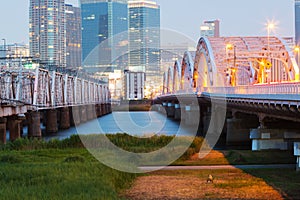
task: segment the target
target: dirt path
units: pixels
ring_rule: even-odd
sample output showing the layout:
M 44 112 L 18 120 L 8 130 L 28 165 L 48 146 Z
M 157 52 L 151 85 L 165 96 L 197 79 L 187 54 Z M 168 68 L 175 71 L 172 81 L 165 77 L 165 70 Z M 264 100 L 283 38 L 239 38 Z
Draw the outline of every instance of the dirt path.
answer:
M 268 199 L 272 200 L 283 199 L 280 194 L 280 193 L 265 183 L 262 179 L 251 176 L 238 169 L 224 169 L 222 170 L 182 170 L 160 171 L 154 172 L 146 176 L 142 176 L 137 179 L 131 189 L 127 190 L 123 196 L 132 200 L 155 200 L 159 199 L 166 200 L 173 200 L 182 199 L 186 200 L 201 199 Z M 206 183 L 208 174 L 212 174 L 214 177 L 214 183 Z

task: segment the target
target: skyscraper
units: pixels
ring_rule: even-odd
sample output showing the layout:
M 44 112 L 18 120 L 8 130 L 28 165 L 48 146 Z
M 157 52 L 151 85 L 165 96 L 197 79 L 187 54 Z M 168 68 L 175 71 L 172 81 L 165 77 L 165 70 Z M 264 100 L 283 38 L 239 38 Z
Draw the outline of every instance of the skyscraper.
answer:
M 66 11 L 65 10 L 66 16 L 66 66 L 72 68 L 77 68 L 81 66 L 81 53 L 82 55 L 81 46 L 81 12 L 79 7 L 74 7 L 71 5 L 67 4 L 65 5 Z
M 215 20 L 211 21 L 204 21 L 203 25 L 201 25 L 200 30 L 201 31 L 200 34 L 201 36 L 214 37 L 220 37 L 220 21 L 218 20 Z
M 29 17 L 29 32 L 30 54 L 33 56 L 38 57 L 41 62 L 48 65 L 64 67 L 66 66 L 66 58 L 65 19 L 65 0 L 30 0 Z
M 115 62 L 115 59 L 123 55 L 116 55 L 119 46 L 126 46 L 127 50 L 128 37 L 124 35 L 124 41 L 121 42 L 122 38 L 115 38 L 116 35 L 128 31 L 128 11 L 127 0 L 82 0 L 81 3 L 82 25 L 82 53 L 84 65 L 89 66 L 96 66 L 100 70 L 104 70 L 107 72 L 112 72 L 119 67 Z
M 300 44 L 300 0 L 295 0 L 295 44 L 299 46 Z
M 145 72 L 146 76 L 146 85 L 154 88 L 159 85 L 160 81 L 160 77 L 162 77 L 160 66 L 160 6 L 156 2 L 149 0 L 132 0 L 128 2 L 129 10 L 129 70 L 135 72 Z

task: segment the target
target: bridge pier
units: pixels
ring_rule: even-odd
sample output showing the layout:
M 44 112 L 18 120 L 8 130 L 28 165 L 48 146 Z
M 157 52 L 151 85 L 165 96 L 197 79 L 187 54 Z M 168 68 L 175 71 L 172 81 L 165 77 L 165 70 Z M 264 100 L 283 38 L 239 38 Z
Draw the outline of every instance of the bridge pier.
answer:
M 227 118 L 226 121 L 227 128 L 226 133 L 226 144 L 229 145 L 239 146 L 243 146 L 248 145 L 249 147 L 251 143 L 250 136 L 250 130 L 259 126 L 258 119 L 255 115 L 251 115 L 239 113 L 234 112 L 232 117 Z
M 38 112 L 30 112 L 26 114 L 26 116 L 28 123 L 27 125 L 28 129 L 28 137 L 31 138 L 40 138 L 42 137 L 40 125 L 40 113 Z
M 101 105 L 100 104 L 96 104 L 95 106 L 96 114 L 97 118 L 102 116 L 101 107 Z
M 87 122 L 88 118 L 87 120 L 87 106 L 83 105 L 84 106 L 80 106 L 80 122 L 83 123 Z
M 75 126 L 80 124 L 80 110 L 79 106 L 74 106 L 69 109 L 70 123 L 71 126 Z
M 175 111 L 174 112 L 174 120 L 180 121 L 181 119 L 181 108 L 179 103 L 176 103 L 174 107 Z
M 70 128 L 70 114 L 69 107 L 64 107 L 60 109 L 60 116 L 59 125 L 60 129 L 66 129 Z
M 8 119 L 7 124 L 10 135 L 10 141 L 14 141 L 19 138 L 21 137 L 21 125 L 22 119 L 18 118 L 15 114 L 15 116 L 10 116 Z
M 193 103 L 190 105 L 186 105 L 185 108 L 184 116 L 182 116 L 182 119 L 186 120 L 185 121 L 185 125 L 195 125 L 199 126 L 200 117 L 200 113 L 199 106 L 198 106 Z
M 107 113 L 106 105 L 103 103 L 102 102 L 101 107 L 102 115 L 106 115 Z
M 87 112 L 87 120 L 91 120 L 96 118 L 96 114 L 95 105 L 88 105 L 86 106 Z
M 3 142 L 1 143 L 6 144 L 6 127 L 7 119 L 5 118 L 0 118 L 0 142 Z
M 167 105 L 166 109 L 167 113 L 167 117 L 174 118 L 175 114 L 175 104 L 172 102 L 168 102 Z
M 300 141 L 300 134 L 299 127 L 300 129 L 299 123 L 294 122 L 290 122 L 283 120 L 278 120 L 266 117 L 265 115 L 259 115 L 260 126 L 256 129 L 252 129 L 250 133 L 250 137 L 252 140 L 252 150 L 255 151 L 270 149 L 277 149 L 284 150 L 293 149 L 293 141 Z
M 58 131 L 57 114 L 57 110 L 55 109 L 51 109 L 46 111 L 46 132 L 49 133 L 57 133 Z

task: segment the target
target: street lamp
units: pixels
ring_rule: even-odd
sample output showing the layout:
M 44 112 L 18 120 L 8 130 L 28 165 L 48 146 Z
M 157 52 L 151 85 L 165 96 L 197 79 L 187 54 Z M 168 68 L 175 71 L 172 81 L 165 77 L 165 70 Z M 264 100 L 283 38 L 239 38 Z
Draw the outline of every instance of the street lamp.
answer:
M 236 71 L 237 73 L 236 64 L 236 46 L 232 44 L 227 44 L 226 47 L 226 55 L 227 57 L 228 50 L 233 50 L 233 67 L 230 67 L 230 73 L 228 75 L 230 79 L 229 80 L 230 85 L 232 86 L 236 86 Z
M 300 54 L 299 56 L 300 52 L 300 47 L 299 46 L 295 46 L 294 49 L 295 52 L 297 52 L 297 64 L 299 65 L 300 64 L 299 62 L 299 58 Z
M 270 35 L 271 29 L 272 31 L 275 27 L 275 24 L 271 22 L 268 22 L 267 25 L 267 33 L 268 47 L 267 45 L 268 51 L 268 57 L 270 53 Z

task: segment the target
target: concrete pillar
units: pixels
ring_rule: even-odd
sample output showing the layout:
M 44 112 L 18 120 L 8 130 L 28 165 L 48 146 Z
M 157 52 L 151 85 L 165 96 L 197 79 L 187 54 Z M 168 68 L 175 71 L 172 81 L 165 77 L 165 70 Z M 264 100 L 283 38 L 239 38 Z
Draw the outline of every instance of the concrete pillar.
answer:
M 105 104 L 106 110 L 106 114 L 109 114 L 110 112 L 110 107 L 109 103 L 107 103 Z
M 7 122 L 8 128 L 10 135 L 10 141 L 13 141 L 21 137 L 20 124 L 23 121 L 17 118 L 19 117 L 15 116 L 12 116 L 14 117 L 9 117 L 8 121 Z
M 87 105 L 87 119 L 90 120 L 97 118 L 96 117 L 96 111 L 97 113 L 96 109 L 96 105 Z
M 250 128 L 247 123 L 247 120 L 232 118 L 230 119 L 226 119 L 227 126 L 226 143 L 228 145 L 235 145 L 242 146 L 240 145 L 250 144 Z M 249 123 L 251 123 L 250 121 L 249 119 Z
M 162 104 L 163 110 L 161 111 L 164 115 L 166 113 L 167 115 L 167 107 L 168 103 L 167 102 L 163 102 Z
M 97 118 L 102 116 L 101 107 L 101 105 L 100 104 L 96 104 L 96 112 Z
M 84 123 L 85 122 L 87 121 L 87 106 L 83 105 L 84 106 L 80 106 L 80 115 L 81 113 L 80 117 L 80 121 Z
M 46 132 L 49 133 L 56 133 L 58 132 L 57 115 L 57 110 L 55 109 L 50 109 L 52 110 L 47 110 L 46 113 Z
M 0 118 L 0 142 L 3 142 L 1 143 L 6 144 L 6 127 L 7 119 L 5 118 Z
M 60 129 L 66 129 L 70 128 L 70 115 L 69 108 L 67 107 L 63 107 L 62 109 L 61 107 L 60 114 L 60 118 L 59 122 L 60 120 L 59 126 L 60 124 Z
M 174 119 L 180 121 L 181 119 L 181 108 L 179 103 L 177 103 L 176 105 L 175 103 L 174 109 L 175 107 Z
M 200 113 L 199 106 L 197 106 L 193 104 L 191 105 L 186 105 L 185 107 L 185 111 L 184 115 L 185 115 L 183 119 L 185 120 L 185 125 L 194 125 L 198 126 L 200 121 Z
M 166 110 L 167 112 L 167 117 L 169 117 L 174 118 L 175 114 L 175 104 L 170 102 L 168 103 L 167 104 Z
M 102 103 L 101 106 L 102 115 L 106 115 L 107 113 L 106 107 L 104 103 Z
M 26 114 L 26 117 L 29 123 L 28 124 L 28 137 L 31 138 L 41 138 L 42 136 L 40 125 L 40 113 L 38 112 L 30 112 Z
M 70 123 L 73 127 L 74 126 L 79 125 L 81 121 L 80 118 L 80 107 L 76 106 L 73 106 L 75 107 L 72 107 L 69 109 Z
M 294 156 L 296 156 L 296 171 L 300 171 L 300 142 L 294 142 L 293 149 L 294 147 Z

